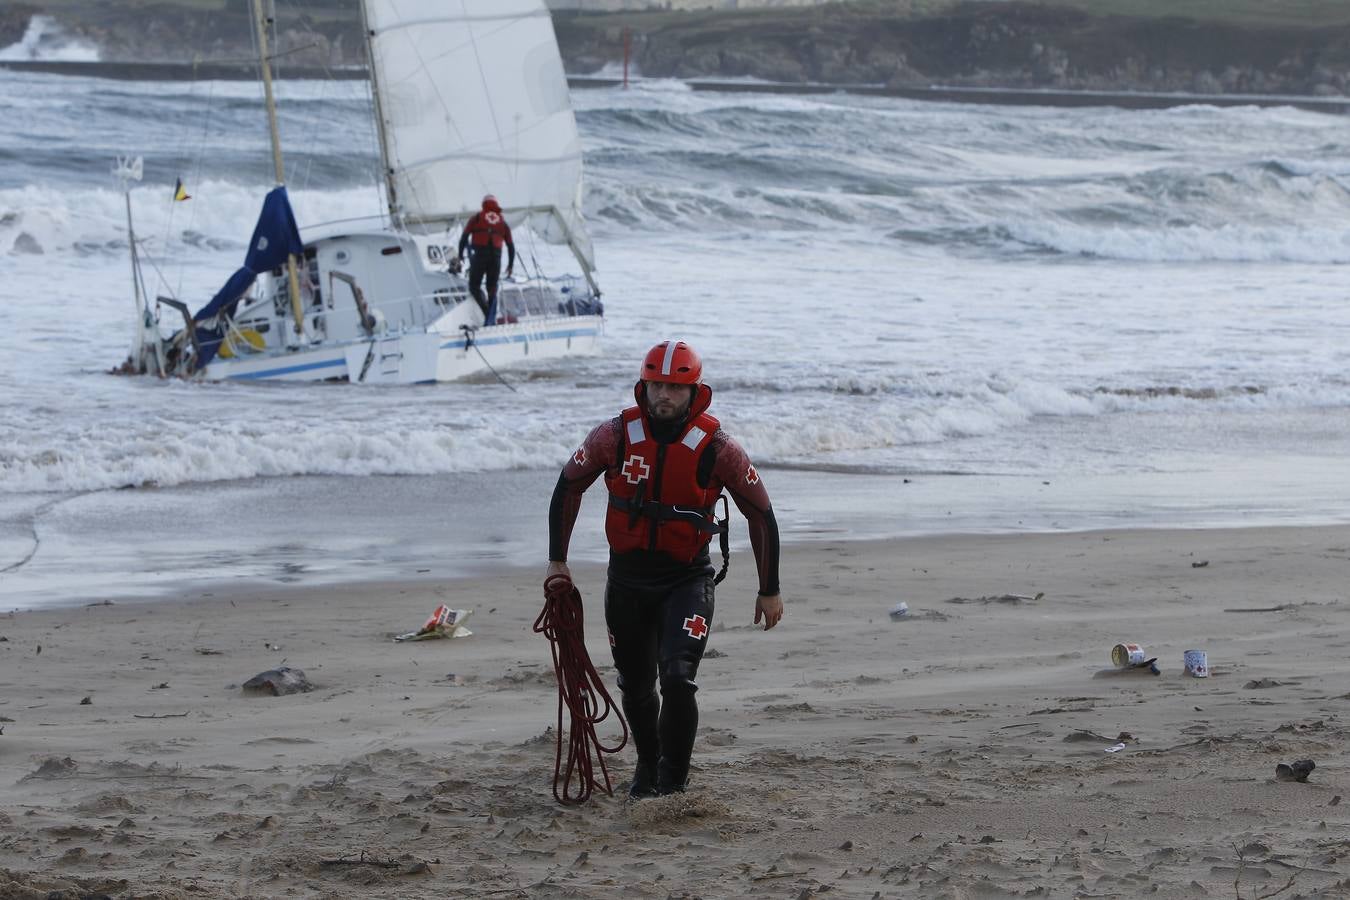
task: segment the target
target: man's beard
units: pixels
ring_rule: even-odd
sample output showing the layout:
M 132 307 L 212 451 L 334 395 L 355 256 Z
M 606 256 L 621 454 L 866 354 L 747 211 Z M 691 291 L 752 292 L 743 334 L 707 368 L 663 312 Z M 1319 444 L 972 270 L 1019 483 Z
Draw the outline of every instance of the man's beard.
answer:
M 681 409 L 674 411 L 669 414 L 663 414 L 655 407 L 651 407 L 650 411 L 652 418 L 660 422 L 668 424 L 676 423 L 683 420 L 688 415 L 689 407 L 686 406 Z

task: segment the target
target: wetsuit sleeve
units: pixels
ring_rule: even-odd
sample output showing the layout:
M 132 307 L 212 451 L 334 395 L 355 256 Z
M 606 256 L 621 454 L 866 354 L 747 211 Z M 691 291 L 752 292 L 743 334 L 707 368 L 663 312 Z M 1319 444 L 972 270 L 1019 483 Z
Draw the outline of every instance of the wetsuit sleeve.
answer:
M 509 226 L 503 221 L 503 226 L 505 230 L 505 236 L 504 241 L 507 247 L 509 256 L 508 259 L 508 269 L 513 269 L 515 260 L 515 249 L 511 231 Z
M 604 471 L 616 465 L 621 435 L 620 419 L 616 418 L 596 427 L 568 460 L 562 469 L 551 500 L 549 512 L 549 560 L 565 562 L 572 533 L 584 493 Z
M 733 439 L 719 430 L 711 448 L 716 454 L 711 477 L 723 485 L 731 495 L 738 508 L 747 520 L 752 548 L 757 564 L 760 595 L 772 595 L 780 593 L 779 574 L 779 535 L 776 521 L 767 492 L 759 475 L 743 448 Z
M 471 218 L 466 224 L 461 234 L 459 241 L 457 255 L 462 258 L 465 252 L 471 229 L 476 216 Z

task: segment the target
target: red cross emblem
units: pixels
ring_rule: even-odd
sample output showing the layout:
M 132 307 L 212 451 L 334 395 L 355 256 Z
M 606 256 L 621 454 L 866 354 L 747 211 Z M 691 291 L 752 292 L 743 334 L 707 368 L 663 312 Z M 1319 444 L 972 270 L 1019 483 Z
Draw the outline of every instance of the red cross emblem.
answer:
M 749 465 L 745 475 L 745 482 L 749 485 L 755 485 L 759 483 L 760 479 L 757 471 L 753 465 Z
M 573 455 L 573 461 L 578 465 L 585 465 L 586 457 L 584 447 L 579 447 Z
M 484 216 L 487 223 L 494 226 L 498 224 L 502 221 L 501 215 L 493 211 L 486 212 Z
M 634 454 L 625 461 L 621 470 L 626 479 L 630 484 L 637 485 L 647 478 L 650 472 L 650 468 L 642 457 Z
M 699 615 L 695 615 L 684 620 L 683 624 L 683 628 L 689 635 L 697 640 L 701 640 L 706 634 L 708 630 L 707 623 L 703 616 Z

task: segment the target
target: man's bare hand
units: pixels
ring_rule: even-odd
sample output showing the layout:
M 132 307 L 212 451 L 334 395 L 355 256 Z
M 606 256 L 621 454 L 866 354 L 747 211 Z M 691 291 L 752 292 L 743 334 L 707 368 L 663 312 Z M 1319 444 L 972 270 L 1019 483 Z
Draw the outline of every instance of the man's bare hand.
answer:
M 545 582 L 555 575 L 560 575 L 565 576 L 569 581 L 573 580 L 567 562 L 550 560 L 546 571 Z
M 774 627 L 783 616 L 783 605 L 780 593 L 768 596 L 761 595 L 757 597 L 754 624 L 759 624 L 763 618 L 765 631 Z

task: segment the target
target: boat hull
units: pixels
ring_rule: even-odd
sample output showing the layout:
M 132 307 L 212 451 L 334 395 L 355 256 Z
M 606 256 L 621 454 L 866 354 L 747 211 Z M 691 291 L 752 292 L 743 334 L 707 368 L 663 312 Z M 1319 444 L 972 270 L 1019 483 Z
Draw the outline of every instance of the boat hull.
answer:
M 260 353 L 212 361 L 201 375 L 209 381 L 344 381 L 356 384 L 413 384 L 455 381 L 525 361 L 587 355 L 597 352 L 604 322 L 600 315 L 552 317 L 494 326 L 453 334 L 433 330 L 380 335 L 356 341 L 319 344 L 282 353 Z

